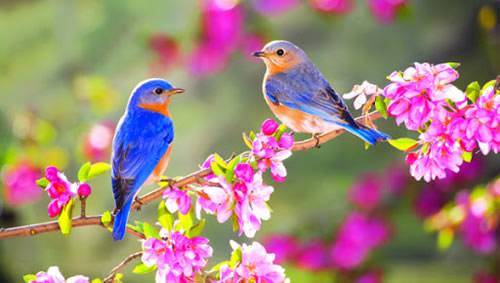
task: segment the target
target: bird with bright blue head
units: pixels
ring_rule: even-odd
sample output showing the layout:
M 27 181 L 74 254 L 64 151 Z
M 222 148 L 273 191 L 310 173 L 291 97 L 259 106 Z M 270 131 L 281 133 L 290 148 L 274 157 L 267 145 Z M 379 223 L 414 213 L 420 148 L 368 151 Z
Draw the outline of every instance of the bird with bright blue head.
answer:
M 391 139 L 388 135 L 356 122 L 349 112 L 347 107 L 339 96 L 309 59 L 305 52 L 295 45 L 287 41 L 272 41 L 265 45 L 261 51 L 254 52 L 253 55 L 262 58 L 267 68 L 264 78 L 263 89 L 265 99 L 272 112 L 294 132 L 311 133 L 316 139 L 318 134 L 337 129 L 343 128 L 359 137 L 368 143 L 373 145 L 380 141 Z
M 168 110 L 168 106 L 173 95 L 184 92 L 183 89 L 173 87 L 170 83 L 162 79 L 150 79 L 139 83 L 132 92 L 125 112 L 118 124 L 113 141 L 111 158 L 112 172 L 111 180 L 115 202 L 113 236 L 114 241 L 123 239 L 131 206 L 141 187 L 151 183 L 160 181 L 163 172 L 167 167 L 174 135 L 173 124 Z

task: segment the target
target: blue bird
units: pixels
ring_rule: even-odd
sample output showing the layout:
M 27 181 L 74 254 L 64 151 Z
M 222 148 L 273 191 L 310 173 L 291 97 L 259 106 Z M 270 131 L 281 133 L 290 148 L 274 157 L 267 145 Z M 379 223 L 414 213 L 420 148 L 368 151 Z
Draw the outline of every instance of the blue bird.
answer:
M 132 92 L 125 112 L 118 124 L 113 141 L 111 161 L 112 167 L 111 181 L 115 200 L 115 216 L 112 236 L 114 241 L 123 239 L 131 206 L 141 187 L 153 182 L 159 182 L 163 172 L 167 166 L 171 151 L 171 147 L 174 136 L 173 124 L 167 107 L 173 95 L 184 92 L 183 88 L 175 88 L 167 81 L 160 79 L 150 79 L 139 83 Z
M 377 141 L 391 139 L 388 135 L 356 122 L 351 115 L 343 101 L 309 59 L 305 52 L 293 44 L 287 41 L 271 41 L 260 51 L 254 52 L 253 55 L 262 58 L 267 68 L 263 84 L 263 90 L 265 99 L 272 112 L 294 132 L 312 133 L 317 139 L 317 134 L 337 129 L 341 127 L 361 138 L 373 146 Z

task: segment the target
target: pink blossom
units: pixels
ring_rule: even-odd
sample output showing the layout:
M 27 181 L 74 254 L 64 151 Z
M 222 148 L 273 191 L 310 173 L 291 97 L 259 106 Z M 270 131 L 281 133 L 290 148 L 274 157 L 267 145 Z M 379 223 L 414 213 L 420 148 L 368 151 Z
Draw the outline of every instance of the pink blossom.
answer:
M 190 211 L 191 207 L 191 200 L 190 196 L 185 192 L 187 191 L 180 190 L 175 187 L 168 188 L 164 191 L 163 196 L 166 200 L 165 199 L 165 204 L 168 210 L 172 213 L 178 211 L 185 216 Z
M 82 149 L 84 157 L 92 162 L 95 162 L 107 160 L 109 158 L 115 127 L 115 123 L 108 121 L 102 121 L 92 126 L 88 132 L 84 134 L 82 143 L 83 149 Z
M 52 266 L 51 268 L 50 266 L 47 272 L 41 271 L 36 274 L 36 280 L 31 280 L 28 282 L 33 283 L 90 283 L 89 278 L 81 275 L 72 276 L 66 280 L 62 274 L 57 266 Z
M 351 0 L 310 0 L 310 4 L 312 8 L 318 11 L 323 13 L 340 14 L 346 14 L 352 10 L 354 6 L 354 2 Z
M 333 264 L 341 270 L 352 270 L 361 264 L 369 254 L 371 250 L 383 244 L 389 237 L 389 226 L 385 220 L 365 215 L 358 212 L 352 212 L 347 217 L 338 232 L 331 251 L 331 259 Z
M 498 275 L 495 275 L 487 272 L 483 270 L 480 270 L 474 274 L 473 282 L 476 283 L 499 283 L 500 281 L 500 279 Z
M 154 61 L 152 62 L 151 67 L 154 72 L 165 72 L 169 71 L 172 66 L 180 62 L 181 58 L 180 50 L 179 45 L 175 40 L 168 35 L 164 33 L 159 32 L 150 36 L 148 40 L 148 47 L 155 53 L 156 57 Z
M 261 128 L 261 132 L 265 135 L 270 136 L 274 134 L 278 128 L 280 126 L 272 119 L 268 119 L 264 121 Z
M 247 60 L 251 62 L 256 63 L 260 61 L 260 58 L 258 58 L 252 55 L 252 54 L 255 50 L 259 50 L 261 47 L 265 45 L 267 41 L 265 35 L 255 32 L 251 32 L 245 34 L 242 40 L 241 46 L 242 52 L 244 56 Z
M 63 207 L 63 205 L 61 205 L 57 199 L 54 199 L 49 203 L 48 208 L 48 213 L 51 218 L 55 217 L 59 214 Z
M 367 272 L 366 272 L 360 276 L 355 279 L 354 283 L 382 283 L 383 281 L 381 272 L 377 270 L 371 270 Z
M 2 179 L 5 190 L 5 198 L 8 204 L 14 206 L 22 205 L 22 204 L 35 201 L 40 198 L 40 197 L 43 192 L 36 184 L 36 180 L 42 178 L 40 170 L 28 161 L 23 161 L 11 167 L 7 167 L 4 174 L 2 175 Z
M 303 245 L 297 253 L 295 260 L 296 264 L 300 267 L 307 270 L 316 271 L 323 269 L 328 267 L 329 263 L 327 248 L 326 244 L 319 240 L 313 240 Z
M 294 139 L 293 136 L 287 133 L 283 133 L 279 141 L 278 145 L 280 148 L 288 150 L 292 148 L 294 143 Z
M 48 205 L 48 212 L 50 217 L 54 217 L 58 215 L 60 211 L 67 202 L 71 199 L 78 194 L 78 192 L 80 185 L 76 183 L 72 183 L 68 181 L 67 177 L 55 167 L 47 167 L 45 176 L 50 182 L 45 189 L 50 197 L 54 200 Z M 85 186 L 81 189 L 86 194 L 87 190 Z M 90 194 L 90 186 L 88 191 Z
M 360 85 L 355 85 L 352 90 L 352 91 L 343 95 L 344 100 L 345 99 L 353 99 L 355 96 L 356 98 L 353 104 L 355 109 L 360 109 L 367 101 L 367 96 L 376 95 L 382 94 L 384 92 L 380 89 L 376 85 L 372 84 L 367 81 L 362 81 L 364 82 Z
M 77 191 L 80 196 L 87 196 L 91 194 L 91 188 L 88 184 L 84 183 L 80 183 L 78 187 L 78 191 Z
M 372 13 L 379 22 L 383 24 L 388 24 L 393 22 L 396 15 L 397 11 L 400 7 L 405 5 L 410 0 L 368 0 L 368 4 Z
M 419 192 L 414 201 L 413 206 L 415 211 L 417 215 L 423 219 L 428 217 L 440 211 L 445 204 L 446 204 L 446 200 L 444 194 L 438 190 L 426 184 Z
M 253 0 L 253 5 L 256 11 L 264 15 L 268 15 L 268 16 L 276 14 L 283 13 L 292 9 L 298 4 L 298 0 Z
M 286 159 L 291 155 L 291 151 L 288 149 L 277 150 L 280 148 L 274 137 L 268 136 L 261 134 L 257 134 L 257 135 L 253 142 L 253 147 L 252 152 L 255 157 L 260 159 L 257 161 L 259 170 L 264 173 L 270 166 L 271 170 L 271 174 L 273 178 L 276 182 L 284 182 L 286 175 L 286 169 L 283 164 L 282 161 Z M 281 144 L 289 148 L 293 145 L 293 136 L 284 133 L 280 140 Z
M 203 186 L 198 194 L 199 194 L 196 205 L 196 213 L 198 218 L 200 218 L 200 213 L 202 209 L 207 213 L 212 214 L 216 213 L 218 222 L 221 223 L 225 222 L 232 215 L 233 211 L 233 207 L 236 202 L 235 197 L 233 191 L 233 184 L 228 184 L 224 176 L 220 176 L 209 180 L 220 185 L 218 186 Z
M 275 152 L 278 148 L 278 144 L 275 138 L 274 137 L 261 134 L 257 134 L 252 144 L 253 145 L 252 152 L 256 157 L 263 158 L 270 158 L 274 156 Z
M 281 264 L 288 260 L 293 259 L 298 250 L 299 244 L 297 240 L 292 236 L 284 234 L 271 234 L 273 235 L 268 235 L 262 240 L 263 244 L 267 251 L 275 255 L 275 264 Z
M 218 45 L 214 44 L 211 42 L 201 42 L 196 46 L 190 55 L 188 68 L 191 74 L 198 76 L 205 76 L 222 71 L 225 67 L 227 61 L 229 57 L 229 53 L 226 51 L 218 49 Z
M 366 174 L 361 177 L 359 181 L 352 186 L 349 191 L 348 197 L 351 202 L 366 210 L 370 210 L 374 209 L 382 198 L 382 187 L 381 178 L 373 174 Z
M 212 256 L 213 250 L 208 244 L 208 239 L 201 237 L 188 238 L 178 231 L 168 231 L 162 228 L 160 234 L 164 240 L 161 240 L 151 237 L 143 241 L 142 247 L 143 249 L 142 261 L 147 266 L 151 266 L 155 265 L 158 269 L 156 276 L 156 282 L 192 282 L 195 278 L 197 274 L 201 274 L 207 263 L 206 258 Z
M 274 259 L 274 254 L 269 254 L 262 245 L 257 242 L 253 242 L 251 245 L 243 244 L 240 246 L 233 242 L 232 245 L 234 251 L 239 247 L 241 250 L 241 261 L 236 264 L 233 268 L 233 270 L 227 265 L 221 267 L 220 272 L 220 283 L 241 282 L 267 282 L 274 283 L 289 282 L 284 273 L 285 270 L 280 266 L 273 263 Z
M 234 172 L 235 176 L 242 181 L 246 183 L 250 183 L 253 181 L 254 175 L 254 171 L 250 164 L 245 163 L 241 163 L 237 165 L 236 166 Z

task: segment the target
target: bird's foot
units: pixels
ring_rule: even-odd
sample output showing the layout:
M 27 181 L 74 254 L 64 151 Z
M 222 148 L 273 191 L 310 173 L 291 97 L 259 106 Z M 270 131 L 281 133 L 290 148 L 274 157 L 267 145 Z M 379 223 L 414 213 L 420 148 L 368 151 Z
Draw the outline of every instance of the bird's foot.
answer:
M 316 139 L 316 145 L 313 147 L 319 148 L 317 149 L 321 148 L 319 135 L 320 134 L 316 133 L 312 135 L 312 138 Z

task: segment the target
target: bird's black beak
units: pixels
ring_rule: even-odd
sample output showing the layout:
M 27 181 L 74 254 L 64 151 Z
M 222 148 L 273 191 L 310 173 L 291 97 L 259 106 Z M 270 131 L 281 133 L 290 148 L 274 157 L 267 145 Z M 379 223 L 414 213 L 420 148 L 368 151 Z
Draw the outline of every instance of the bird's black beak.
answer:
M 181 88 L 174 88 L 170 89 L 167 93 L 167 95 L 171 96 L 177 94 L 186 92 L 185 91 L 185 90 Z
M 253 52 L 252 55 L 256 57 L 265 57 L 265 53 L 261 51 L 256 51 L 258 52 Z

